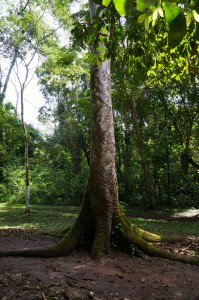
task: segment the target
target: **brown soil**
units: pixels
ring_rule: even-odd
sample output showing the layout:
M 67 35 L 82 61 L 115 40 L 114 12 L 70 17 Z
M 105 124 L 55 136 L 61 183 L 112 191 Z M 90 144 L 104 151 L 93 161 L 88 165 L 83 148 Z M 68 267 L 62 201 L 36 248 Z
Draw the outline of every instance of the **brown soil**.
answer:
M 164 259 L 144 257 L 144 258 L 130 256 L 121 252 L 114 252 L 97 263 L 90 258 L 88 251 L 81 249 L 74 251 L 65 257 L 44 259 L 42 258 L 32 258 L 10 257 L 0 258 L 0 300 L 13 300 L 17 299 L 26 300 L 40 299 L 47 300 L 56 299 L 60 300 L 65 299 L 102 299 L 131 300 L 135 299 L 142 300 L 167 299 L 199 300 L 199 267 L 181 263 L 168 261 Z M 0 249 L 3 249 L 27 247 L 46 246 L 56 241 L 56 239 L 45 235 L 34 236 L 31 232 L 25 234 L 21 232 L 1 230 L 0 233 Z M 198 242 L 190 242 L 183 245 L 175 245 L 174 249 L 179 252 L 193 249 L 198 253 Z

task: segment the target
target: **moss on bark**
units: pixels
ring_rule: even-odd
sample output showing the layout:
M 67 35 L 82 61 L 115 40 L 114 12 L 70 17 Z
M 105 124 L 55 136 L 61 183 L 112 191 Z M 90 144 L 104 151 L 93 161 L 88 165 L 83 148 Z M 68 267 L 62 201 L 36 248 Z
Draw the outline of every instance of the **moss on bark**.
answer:
M 165 242 L 172 243 L 185 241 L 188 238 L 182 237 L 178 237 L 163 235 L 155 234 L 144 230 L 140 228 L 134 224 L 131 224 L 131 230 L 139 236 L 145 240 L 149 242 L 155 243 L 156 242 Z
M 129 223 L 124 215 L 120 212 L 115 218 L 115 225 L 120 223 L 120 229 L 118 233 L 120 234 L 122 239 L 125 240 L 133 245 L 138 248 L 138 250 L 149 256 L 154 256 L 167 259 L 172 260 L 178 261 L 191 264 L 199 265 L 199 256 L 179 255 L 158 247 L 149 242 L 148 241 L 148 240 L 152 240 L 153 242 L 162 241 L 170 241 L 174 242 L 176 239 L 172 237 L 163 237 L 156 235 L 150 233 L 141 229 L 134 225 L 129 226 Z

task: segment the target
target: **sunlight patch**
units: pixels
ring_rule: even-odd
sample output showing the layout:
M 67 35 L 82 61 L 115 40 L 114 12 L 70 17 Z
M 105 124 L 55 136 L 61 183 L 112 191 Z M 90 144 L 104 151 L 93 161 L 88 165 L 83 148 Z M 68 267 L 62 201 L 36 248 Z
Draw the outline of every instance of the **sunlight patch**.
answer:
M 199 209 L 197 209 L 193 207 L 191 208 L 186 210 L 182 212 L 178 212 L 174 214 L 174 217 L 190 217 L 199 216 Z

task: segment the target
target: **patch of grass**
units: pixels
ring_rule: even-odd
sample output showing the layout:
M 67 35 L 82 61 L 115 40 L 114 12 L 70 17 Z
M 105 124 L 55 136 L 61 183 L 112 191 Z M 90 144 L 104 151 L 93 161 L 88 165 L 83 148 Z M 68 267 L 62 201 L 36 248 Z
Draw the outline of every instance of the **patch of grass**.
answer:
M 29 229 L 33 229 L 38 232 L 48 232 L 59 231 L 64 229 L 72 225 L 79 212 L 79 207 L 67 207 L 43 206 L 35 205 L 31 206 L 31 212 L 29 215 L 25 214 L 25 209 L 24 205 L 14 205 L 0 204 L 0 229 L 12 228 Z
M 198 237 L 199 235 L 199 220 L 196 216 L 198 215 L 198 209 L 192 208 L 170 208 L 172 209 L 166 208 L 157 208 L 152 210 L 148 210 L 144 208 L 140 207 L 130 208 L 127 210 L 127 214 L 131 222 L 148 231 L 159 234 L 184 236 L 183 235 L 189 236 L 193 236 Z
M 36 233 L 49 233 L 61 231 L 72 225 L 81 207 L 65 206 L 51 206 L 35 205 L 31 206 L 31 211 L 30 215 L 25 214 L 25 205 L 9 205 L 0 203 L 0 229 L 8 229 L 32 230 Z M 199 222 L 196 220 L 188 220 L 171 218 L 177 211 L 167 209 L 153 211 L 148 209 L 148 211 L 135 208 L 136 209 L 127 209 L 126 212 L 131 222 L 139 226 L 144 229 L 157 234 L 176 235 L 199 236 Z
M 193 236 L 198 236 L 199 230 L 199 222 L 193 221 L 176 220 L 154 219 L 134 218 L 130 218 L 131 222 L 148 231 L 159 234 L 171 235 L 184 236 L 182 235 Z

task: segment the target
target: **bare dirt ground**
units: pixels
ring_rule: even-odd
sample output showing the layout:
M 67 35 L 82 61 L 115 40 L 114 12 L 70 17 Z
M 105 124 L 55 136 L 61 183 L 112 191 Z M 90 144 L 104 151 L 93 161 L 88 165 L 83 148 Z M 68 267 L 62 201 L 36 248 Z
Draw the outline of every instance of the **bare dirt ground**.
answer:
M 0 258 L 0 300 L 13 300 L 17 299 L 26 300 L 77 299 L 99 299 L 104 300 L 109 299 L 122 300 L 152 300 L 163 299 L 195 300 L 199 300 L 199 267 L 157 258 L 145 257 L 143 258 L 130 256 L 121 252 L 114 252 L 110 255 L 97 262 L 93 261 L 86 250 L 80 249 L 74 251 L 65 257 L 44 259 L 40 258 L 28 258 L 14 257 Z M 22 235 L 20 231 L 12 230 L 0 230 L 0 249 L 18 248 L 27 247 L 46 246 L 56 241 L 56 239 L 45 235 L 34 235 L 30 232 Z M 198 242 L 188 242 L 183 245 L 175 245 L 175 249 L 179 252 L 193 249 L 198 253 Z

